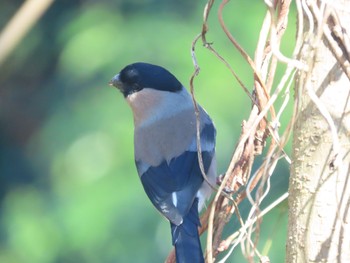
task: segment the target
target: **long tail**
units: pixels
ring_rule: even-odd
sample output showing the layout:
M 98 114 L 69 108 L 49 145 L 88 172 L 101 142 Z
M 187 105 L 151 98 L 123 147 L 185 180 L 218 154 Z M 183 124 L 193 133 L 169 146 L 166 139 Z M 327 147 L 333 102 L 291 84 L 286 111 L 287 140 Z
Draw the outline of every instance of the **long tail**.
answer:
M 194 203 L 191 208 L 189 212 L 183 219 L 183 223 L 178 226 L 171 223 L 172 238 L 176 253 L 176 263 L 204 263 L 203 253 L 201 247 L 198 231 L 198 226 L 200 226 L 200 223 L 198 211 L 198 202 L 197 197 Z

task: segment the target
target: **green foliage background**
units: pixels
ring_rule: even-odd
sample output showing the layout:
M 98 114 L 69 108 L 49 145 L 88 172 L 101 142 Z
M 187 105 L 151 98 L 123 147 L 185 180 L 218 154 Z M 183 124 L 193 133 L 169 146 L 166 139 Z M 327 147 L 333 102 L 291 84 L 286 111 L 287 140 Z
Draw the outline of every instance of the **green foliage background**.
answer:
M 0 262 L 9 263 L 33 262 L 37 263 L 116 262 L 163 262 L 171 248 L 170 230 L 168 224 L 155 210 L 147 199 L 137 176 L 133 160 L 133 122 L 130 110 L 119 92 L 107 85 L 112 76 L 127 64 L 138 61 L 143 61 L 161 65 L 170 70 L 187 88 L 193 69 L 190 53 L 191 43 L 195 35 L 200 33 L 204 1 L 158 1 L 152 0 L 134 1 L 67 1 L 56 1 L 20 44 L 0 70 L 0 206 Z M 195 82 L 196 93 L 198 100 L 212 116 L 218 130 L 217 145 L 218 173 L 224 173 L 239 135 L 242 121 L 248 117 L 251 103 L 225 66 L 203 47 L 197 45 L 197 56 L 201 71 Z M 224 15 L 230 30 L 245 49 L 253 56 L 260 28 L 265 12 L 263 1 L 233 1 L 227 5 Z M 262 224 L 259 248 L 269 256 L 272 262 L 283 262 L 285 253 L 286 211 L 283 205 L 266 217 Z M 227 39 L 219 26 L 216 15 L 217 6 L 214 6 L 210 19 L 208 39 L 221 54 L 228 60 L 247 86 L 252 87 L 252 72 Z M 271 200 L 286 190 L 289 172 L 286 164 L 281 164 L 273 176 L 276 182 L 271 194 Z M 2 29 L 22 2 L 7 0 L 2 3 L 0 24 Z M 294 41 L 295 16 L 292 12 L 282 51 L 290 56 Z M 242 262 L 241 252 L 238 247 L 228 262 Z M 229 223 L 227 233 L 238 227 L 238 223 Z M 288 122 L 287 112 L 283 121 Z

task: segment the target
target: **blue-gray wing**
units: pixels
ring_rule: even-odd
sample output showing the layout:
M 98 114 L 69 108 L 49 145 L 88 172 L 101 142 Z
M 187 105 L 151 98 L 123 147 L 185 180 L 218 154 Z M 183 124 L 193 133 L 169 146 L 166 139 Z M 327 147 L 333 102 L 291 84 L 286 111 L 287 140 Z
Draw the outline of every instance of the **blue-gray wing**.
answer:
M 182 217 L 187 214 L 192 205 L 197 193 L 203 182 L 203 178 L 200 170 L 197 151 L 193 150 L 189 145 L 189 150 L 185 151 L 179 156 L 172 159 L 168 162 L 165 160 L 155 167 L 151 166 L 140 175 L 141 180 L 145 191 L 155 207 L 167 218 L 173 223 L 177 225 L 182 224 Z M 216 132 L 212 122 L 204 124 L 201 133 L 201 142 L 203 146 L 202 157 L 205 170 L 207 173 L 215 154 L 215 138 Z M 136 165 L 139 171 L 145 170 L 140 168 L 148 165 L 136 160 Z

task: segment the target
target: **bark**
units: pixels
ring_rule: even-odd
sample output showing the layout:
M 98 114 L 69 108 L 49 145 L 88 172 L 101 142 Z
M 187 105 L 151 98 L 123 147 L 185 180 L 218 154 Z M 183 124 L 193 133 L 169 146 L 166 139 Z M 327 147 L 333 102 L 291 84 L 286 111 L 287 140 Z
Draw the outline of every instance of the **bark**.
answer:
M 317 25 L 315 21 L 315 29 L 311 37 L 306 34 L 310 24 L 304 23 L 304 41 L 300 53 L 300 60 L 309 66 L 309 72 L 301 71 L 296 75 L 295 98 L 297 105 L 297 116 L 293 136 L 293 147 L 291 173 L 289 191 L 289 218 L 286 262 L 350 262 L 350 188 L 349 177 L 350 155 L 350 84 L 348 76 L 344 73 L 344 63 L 340 63 L 336 58 L 335 54 L 326 35 L 317 40 Z M 350 16 L 349 12 L 350 0 L 344 1 L 332 1 L 338 13 L 343 28 L 350 34 Z M 349 56 L 341 40 L 331 33 L 331 37 L 342 51 L 343 61 L 349 62 Z M 333 137 L 330 126 L 325 117 L 328 113 L 335 126 Z M 332 15 L 326 22 L 325 28 L 333 29 Z M 311 99 L 313 91 L 320 101 Z M 335 133 L 340 143 L 338 148 L 334 135 Z M 307 20 L 306 14 L 303 19 Z

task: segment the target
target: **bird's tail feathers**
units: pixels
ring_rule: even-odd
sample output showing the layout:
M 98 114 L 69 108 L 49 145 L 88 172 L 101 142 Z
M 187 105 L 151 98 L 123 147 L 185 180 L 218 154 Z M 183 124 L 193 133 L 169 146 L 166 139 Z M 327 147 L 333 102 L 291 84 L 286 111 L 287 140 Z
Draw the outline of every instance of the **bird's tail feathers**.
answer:
M 179 225 L 171 224 L 172 237 L 173 245 L 175 246 L 176 256 L 176 263 L 204 263 L 203 253 L 201 247 L 198 231 L 198 226 L 200 226 L 200 222 L 198 212 L 198 201 L 196 198 L 195 201 L 191 208 L 189 212 L 183 219 L 183 223 Z

